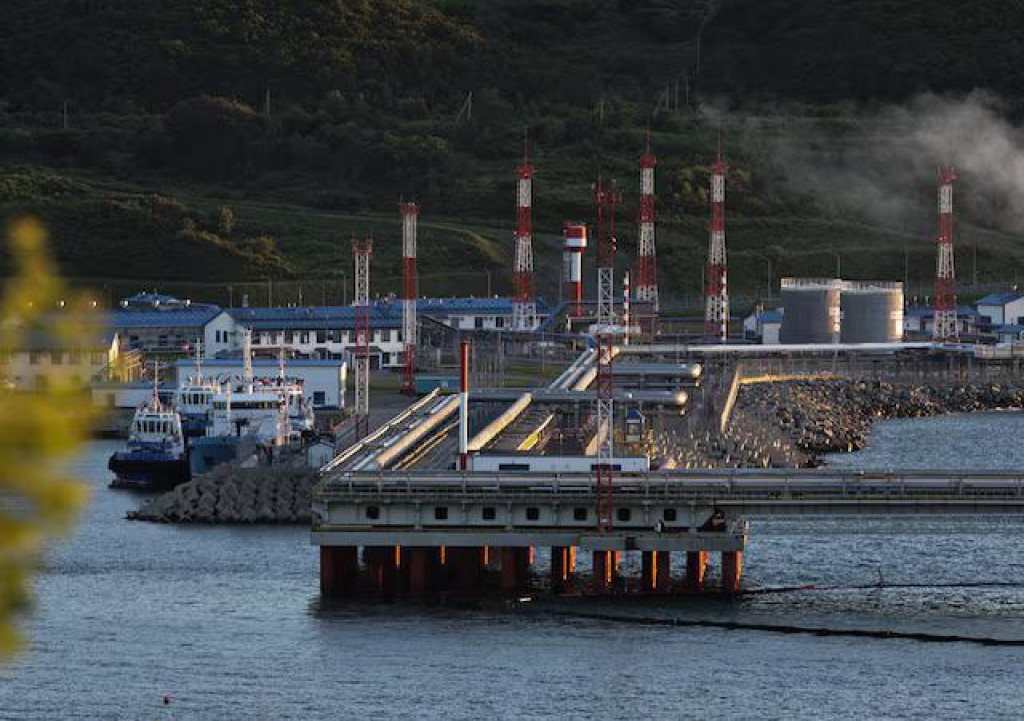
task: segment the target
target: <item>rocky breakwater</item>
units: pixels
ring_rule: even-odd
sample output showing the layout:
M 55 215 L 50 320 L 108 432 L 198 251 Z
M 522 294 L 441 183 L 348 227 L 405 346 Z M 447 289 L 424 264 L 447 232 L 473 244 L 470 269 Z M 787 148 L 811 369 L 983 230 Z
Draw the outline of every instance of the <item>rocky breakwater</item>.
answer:
M 128 519 L 177 524 L 308 524 L 311 520 L 311 490 L 316 481 L 315 473 L 309 469 L 287 468 L 261 468 L 245 469 L 220 467 L 201 477 L 149 501 L 136 511 L 127 513 Z
M 1017 385 L 983 384 L 927 385 L 902 386 L 884 382 L 829 379 L 821 380 L 750 384 L 741 389 L 737 405 L 743 415 L 777 424 L 800 450 L 812 456 L 828 453 L 858 450 L 866 445 L 871 423 L 877 419 L 933 416 L 946 413 L 984 410 L 1024 408 L 1024 387 Z

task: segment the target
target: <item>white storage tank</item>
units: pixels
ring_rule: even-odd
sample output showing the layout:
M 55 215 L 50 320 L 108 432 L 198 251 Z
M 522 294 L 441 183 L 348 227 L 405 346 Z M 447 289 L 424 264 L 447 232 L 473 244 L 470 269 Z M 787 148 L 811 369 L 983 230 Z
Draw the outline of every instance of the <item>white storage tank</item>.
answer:
M 782 278 L 780 285 L 780 296 L 784 310 L 780 331 L 780 343 L 785 344 L 823 344 L 839 342 L 841 317 L 840 301 L 842 281 L 838 279 L 794 278 Z
M 902 341 L 904 296 L 902 282 L 844 282 L 841 294 L 841 339 L 843 343 L 894 343 Z

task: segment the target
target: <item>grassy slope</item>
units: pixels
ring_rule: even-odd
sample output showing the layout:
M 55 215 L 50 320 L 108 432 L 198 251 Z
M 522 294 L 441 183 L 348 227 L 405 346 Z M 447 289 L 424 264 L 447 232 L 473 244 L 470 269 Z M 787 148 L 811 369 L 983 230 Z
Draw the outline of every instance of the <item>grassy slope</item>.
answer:
M 636 158 L 642 146 L 643 128 L 657 92 L 693 63 L 695 31 L 711 3 L 640 1 L 437 2 L 451 17 L 440 21 L 433 14 L 422 24 L 450 45 L 482 53 L 474 69 L 449 58 L 435 58 L 435 74 L 396 75 L 392 89 L 365 81 L 374 98 L 368 115 L 349 104 L 335 111 L 310 95 L 275 115 L 274 142 L 307 143 L 313 158 L 291 152 L 265 169 L 204 178 L 158 153 L 167 98 L 140 97 L 147 110 L 132 105 L 74 117 L 72 132 L 59 131 L 54 115 L 11 112 L 2 116 L 0 155 L 9 163 L 53 166 L 53 172 L 84 184 L 70 195 L 0 187 L 0 213 L 35 211 L 48 220 L 65 271 L 75 276 L 221 281 L 336 277 L 350 268 L 348 237 L 372 232 L 377 241 L 374 282 L 377 292 L 397 291 L 399 243 L 395 202 L 405 189 L 417 188 L 424 201 L 420 240 L 423 293 L 482 293 L 490 269 L 495 292 L 508 292 L 516 164 L 521 126 L 530 125 L 536 167 L 535 214 L 538 286 L 551 298 L 557 291 L 560 219 L 589 217 L 589 181 L 598 173 L 619 178 L 626 196 L 619 233 L 624 268 L 635 247 Z M 879 0 L 851 15 L 838 0 L 812 4 L 783 0 L 726 0 L 705 33 L 704 97 L 738 97 L 748 93 L 810 101 L 900 97 L 932 79 L 941 87 L 969 89 L 972 75 L 957 62 L 941 66 L 933 54 L 913 55 L 911 49 L 954 31 L 954 46 L 967 38 L 946 15 Z M 889 228 L 817 207 L 794 189 L 763 147 L 781 133 L 822 135 L 821 157 L 858 136 L 837 125 L 834 107 L 803 107 L 801 118 L 782 116 L 752 125 L 741 111 L 724 121 L 731 167 L 728 229 L 733 290 L 741 295 L 762 292 L 772 277 L 831 273 L 840 253 L 844 276 L 903 278 L 905 253 L 912 283 L 931 274 L 932 254 L 927 227 Z M 703 170 L 715 144 L 716 123 L 705 116 L 683 114 L 656 118 L 654 140 L 659 162 L 659 253 L 666 295 L 684 298 L 698 293 L 706 239 L 706 208 L 695 190 L 707 182 Z M 335 139 L 353 132 L 441 138 L 447 146 L 436 178 L 424 182 L 422 165 L 403 166 L 384 135 L 367 136 L 368 159 L 358 159 Z M 189 64 L 214 54 L 209 81 L 256 104 L 253 77 L 231 86 L 234 46 L 198 41 L 186 34 L 192 55 L 176 65 L 174 88 L 194 93 Z M 1005 269 L 1023 260 L 1016 236 L 975 227 L 968 218 L 960 227 L 961 271 L 970 265 L 967 247 L 984 241 L 980 279 L 1005 278 Z M 50 81 L 94 83 L 110 68 L 94 57 L 77 75 L 57 62 L 46 68 Z M 976 59 L 979 66 L 1018 50 L 1015 39 L 983 22 L 990 47 Z M 474 124 L 456 129 L 451 121 L 466 87 L 477 89 Z M 402 92 L 427 99 L 426 114 L 410 115 L 387 99 Z M 213 218 L 220 205 L 230 205 L 239 220 L 231 233 L 220 233 Z M 166 217 L 152 208 L 151 194 L 175 198 L 183 208 Z M 26 99 L 46 93 L 21 78 L 6 93 Z M 997 89 L 1016 89 L 1016 69 L 987 77 Z M 846 44 L 859 37 L 859 47 L 827 48 L 839 25 Z M 899 83 L 880 80 L 893 57 L 899 59 Z M 118 86 L 118 92 L 139 94 L 137 73 Z M 147 24 L 141 29 L 170 44 L 168 29 Z M 187 28 L 180 3 L 168 3 L 175 22 Z M 900 48 L 880 23 L 904 33 Z M 921 206 L 931 208 L 931 189 L 920 188 Z M 25 172 L 9 169 L 3 176 L 20 182 Z M 74 26 L 87 33 L 90 18 L 80 16 Z M 606 116 L 603 125 L 595 118 L 602 98 Z M 62 156 L 51 151 L 63 143 L 72 147 Z M 350 33 L 337 42 L 365 43 Z M 188 217 L 198 232 L 181 233 Z M 979 5 L 972 24 L 989 12 Z M 302 73 L 301 63 L 279 73 Z

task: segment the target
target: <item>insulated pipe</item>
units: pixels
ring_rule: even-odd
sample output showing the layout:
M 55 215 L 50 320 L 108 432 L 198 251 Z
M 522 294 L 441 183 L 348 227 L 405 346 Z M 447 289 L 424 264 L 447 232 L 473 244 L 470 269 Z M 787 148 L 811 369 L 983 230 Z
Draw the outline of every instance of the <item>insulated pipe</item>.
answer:
M 352 470 L 358 471 L 375 470 L 383 470 L 409 450 L 420 440 L 456 412 L 458 403 L 455 397 L 450 396 L 443 400 L 433 409 L 432 413 L 400 436 L 389 446 Z
M 529 393 L 524 393 L 517 401 L 481 431 L 469 442 L 467 451 L 472 452 L 479 452 L 503 430 L 511 424 L 531 403 L 533 396 Z
M 460 468 L 464 471 L 468 470 L 468 428 L 469 422 L 468 415 L 469 399 L 468 395 L 469 391 L 468 369 L 469 363 L 469 340 L 461 340 L 461 382 L 460 387 L 459 434 Z

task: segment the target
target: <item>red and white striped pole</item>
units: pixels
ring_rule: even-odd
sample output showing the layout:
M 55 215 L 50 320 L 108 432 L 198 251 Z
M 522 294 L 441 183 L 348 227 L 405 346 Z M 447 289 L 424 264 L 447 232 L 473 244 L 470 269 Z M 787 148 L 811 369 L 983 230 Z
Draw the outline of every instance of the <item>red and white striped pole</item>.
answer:
M 459 436 L 460 468 L 464 471 L 468 470 L 468 416 L 469 394 L 469 352 L 470 344 L 468 340 L 461 340 L 461 374 L 459 420 Z
M 939 231 L 937 241 L 937 258 L 934 299 L 933 339 L 937 341 L 947 341 L 954 342 L 958 339 L 957 316 L 957 301 L 953 246 L 953 182 L 959 177 L 951 167 L 939 168 L 938 211 Z
M 582 255 L 587 246 L 587 228 L 585 224 L 566 221 L 563 226 L 564 246 L 564 252 L 563 256 L 564 266 L 565 299 L 570 303 L 569 315 L 577 318 L 582 315 L 583 288 L 582 277 Z
M 713 341 L 726 344 L 729 318 L 729 308 L 727 274 L 725 228 L 725 175 L 727 167 L 721 156 L 721 147 L 719 146 L 718 156 L 711 168 L 711 215 L 709 249 L 706 280 L 705 333 Z

